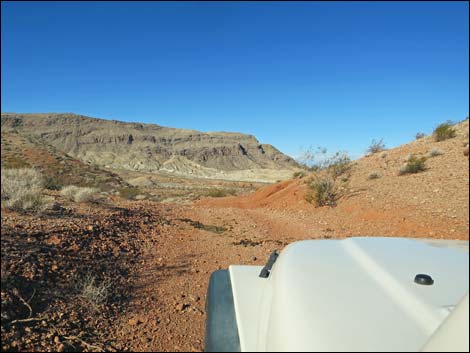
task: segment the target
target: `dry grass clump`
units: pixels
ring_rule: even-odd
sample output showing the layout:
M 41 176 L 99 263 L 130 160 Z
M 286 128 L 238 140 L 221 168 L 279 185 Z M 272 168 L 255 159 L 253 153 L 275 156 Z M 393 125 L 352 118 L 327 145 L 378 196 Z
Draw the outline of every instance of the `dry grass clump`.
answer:
M 95 188 L 85 187 L 81 187 L 70 185 L 63 188 L 60 193 L 64 197 L 71 201 L 78 202 L 92 202 L 97 200 L 99 191 Z
M 454 127 L 453 129 L 451 122 L 446 122 L 441 124 L 436 127 L 433 133 L 434 138 L 437 142 L 445 140 L 452 138 L 456 136 L 456 131 Z
M 443 151 L 438 148 L 434 148 L 432 149 L 427 153 L 427 157 L 435 157 L 443 154 Z
M 5 169 L 1 168 L 1 205 L 6 208 L 18 211 L 27 211 L 40 212 L 47 208 L 48 204 L 43 194 L 44 182 L 41 174 L 36 170 L 32 168 L 14 169 Z
M 368 179 L 371 180 L 380 178 L 383 176 L 378 172 L 373 172 L 369 174 Z
M 109 291 L 112 284 L 110 281 L 103 281 L 100 283 L 98 283 L 95 277 L 90 274 L 88 274 L 83 277 L 77 280 L 75 285 L 80 297 L 86 301 L 90 306 L 93 310 L 98 311 L 100 305 L 106 302 L 109 295 Z

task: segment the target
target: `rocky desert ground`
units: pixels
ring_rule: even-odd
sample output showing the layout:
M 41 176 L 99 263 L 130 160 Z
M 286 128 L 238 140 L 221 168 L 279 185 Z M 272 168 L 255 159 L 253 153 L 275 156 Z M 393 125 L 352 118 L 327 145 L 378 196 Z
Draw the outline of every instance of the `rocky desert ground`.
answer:
M 19 129 L 2 130 L 2 170 L 35 167 L 48 182 L 41 192 L 47 203 L 39 212 L 4 207 L 4 180 L 2 176 L 1 245 L 1 319 L 2 351 L 202 351 L 204 345 L 205 296 L 210 274 L 231 264 L 264 264 L 270 252 L 297 240 L 340 238 L 354 236 L 383 236 L 456 239 L 469 240 L 469 161 L 468 156 L 469 124 L 467 119 L 454 126 L 456 136 L 439 142 L 432 136 L 423 137 L 399 147 L 370 154 L 347 165 L 335 179 L 335 205 L 320 206 L 308 201 L 313 182 L 329 170 L 296 172 L 298 165 L 294 165 L 289 179 L 267 184 L 260 181 L 205 179 L 171 173 L 93 165 L 82 159 L 83 143 L 74 157 L 61 149 L 61 145 L 45 144 L 41 135 L 26 135 Z M 95 188 L 94 198 L 70 197 L 60 189 L 69 184 Z M 422 161 L 417 172 L 402 172 L 412 161 Z M 100 149 L 95 145 L 93 154 Z

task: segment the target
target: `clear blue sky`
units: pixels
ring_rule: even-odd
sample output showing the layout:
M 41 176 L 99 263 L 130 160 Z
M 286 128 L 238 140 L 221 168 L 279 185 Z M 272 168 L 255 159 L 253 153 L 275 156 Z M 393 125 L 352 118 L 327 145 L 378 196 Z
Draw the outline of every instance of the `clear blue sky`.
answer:
M 2 112 L 73 112 L 91 116 L 128 121 L 136 121 L 206 131 L 237 131 L 253 134 L 263 143 L 271 143 L 286 153 L 296 157 L 301 147 L 322 145 L 331 150 L 348 150 L 355 156 L 363 153 L 373 138 L 383 138 L 389 148 L 407 142 L 419 131 L 430 133 L 439 121 L 465 119 L 469 110 L 469 6 L 467 2 L 385 2 L 381 3 L 303 2 L 248 3 L 243 2 L 199 3 L 97 2 L 63 3 L 45 2 L 2 2 L 1 24 L 1 105 Z

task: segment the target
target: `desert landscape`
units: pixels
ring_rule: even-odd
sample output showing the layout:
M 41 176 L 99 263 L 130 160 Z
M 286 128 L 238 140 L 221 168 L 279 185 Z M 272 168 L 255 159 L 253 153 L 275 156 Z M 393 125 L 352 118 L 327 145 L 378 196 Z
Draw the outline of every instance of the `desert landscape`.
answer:
M 2 351 L 202 351 L 204 347 L 205 297 L 210 274 L 231 264 L 263 265 L 271 252 L 298 240 L 374 236 L 469 240 L 469 120 L 440 124 L 431 135 L 419 135 L 407 144 L 389 149 L 379 142 L 368 147 L 366 156 L 353 160 L 344 154 L 332 155 L 316 164 L 303 165 L 270 145 L 260 144 L 254 136 L 225 132 L 205 133 L 146 124 L 111 121 L 71 114 L 29 114 L 1 113 L 2 206 L 1 213 L 1 321 Z

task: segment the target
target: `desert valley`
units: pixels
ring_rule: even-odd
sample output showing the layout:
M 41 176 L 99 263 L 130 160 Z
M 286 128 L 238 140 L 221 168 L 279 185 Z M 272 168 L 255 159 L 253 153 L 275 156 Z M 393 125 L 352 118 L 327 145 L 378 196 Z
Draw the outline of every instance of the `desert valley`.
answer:
M 262 144 L 253 136 L 229 132 L 203 132 L 169 128 L 157 125 L 119 122 L 69 114 L 29 114 L 1 113 L 2 208 L 1 213 L 2 351 L 137 351 L 202 351 L 204 343 L 205 297 L 210 274 L 231 264 L 264 264 L 272 251 L 301 239 L 330 239 L 361 236 L 371 236 L 469 240 L 469 119 L 446 125 L 442 139 L 437 128 L 430 136 L 418 136 L 407 144 L 390 149 L 380 146 L 358 160 L 332 157 L 321 167 L 305 166 L 270 145 Z

